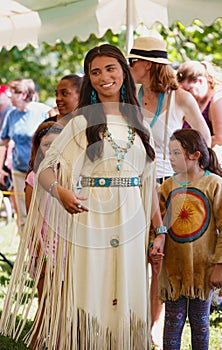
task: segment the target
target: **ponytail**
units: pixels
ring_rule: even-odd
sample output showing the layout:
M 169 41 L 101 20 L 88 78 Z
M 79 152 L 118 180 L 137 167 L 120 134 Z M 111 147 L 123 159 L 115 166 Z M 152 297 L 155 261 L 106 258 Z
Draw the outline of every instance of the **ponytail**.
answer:
M 208 170 L 212 173 L 214 173 L 221 177 L 222 177 L 222 168 L 219 163 L 216 153 L 212 149 L 208 147 L 206 142 L 202 134 L 197 130 L 188 128 L 190 129 L 180 129 L 175 131 L 170 138 L 171 141 L 176 140 L 180 142 L 187 155 L 193 154 L 197 151 L 201 152 L 198 160 L 200 168 L 204 170 Z
M 222 176 L 222 168 L 219 163 L 217 156 L 213 149 L 209 148 L 208 147 L 209 157 L 209 161 L 208 165 L 207 170 L 220 176 L 221 178 Z

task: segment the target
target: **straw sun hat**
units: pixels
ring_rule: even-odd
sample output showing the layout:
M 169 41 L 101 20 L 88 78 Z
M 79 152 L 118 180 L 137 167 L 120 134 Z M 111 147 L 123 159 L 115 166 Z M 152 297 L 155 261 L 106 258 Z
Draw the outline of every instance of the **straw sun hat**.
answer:
M 141 37 L 134 40 L 134 42 L 133 47 L 130 52 L 126 57 L 128 59 L 138 59 L 150 61 L 163 64 L 168 64 L 172 63 L 168 60 L 168 57 L 166 49 L 166 42 L 162 39 L 157 38 L 153 37 Z

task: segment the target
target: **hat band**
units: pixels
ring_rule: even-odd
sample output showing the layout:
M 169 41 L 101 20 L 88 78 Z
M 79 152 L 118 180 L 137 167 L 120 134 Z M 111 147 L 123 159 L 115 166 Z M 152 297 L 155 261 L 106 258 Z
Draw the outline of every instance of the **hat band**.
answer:
M 131 49 L 130 54 L 133 54 L 146 57 L 157 58 L 162 58 L 167 59 L 168 57 L 167 52 L 165 51 L 157 50 L 153 50 L 149 51 L 137 49 Z

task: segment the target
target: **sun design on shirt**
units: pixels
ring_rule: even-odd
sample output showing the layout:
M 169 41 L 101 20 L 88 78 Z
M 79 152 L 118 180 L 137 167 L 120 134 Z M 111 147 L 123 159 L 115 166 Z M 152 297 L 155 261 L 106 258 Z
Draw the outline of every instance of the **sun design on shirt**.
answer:
M 197 204 L 195 200 L 191 200 L 187 201 L 184 197 L 183 200 L 180 204 L 175 212 L 175 215 L 173 215 L 173 222 L 172 226 L 176 231 L 181 233 L 182 234 L 186 233 L 190 234 L 193 230 L 194 226 L 198 225 L 198 222 L 200 222 L 200 214 L 197 209 Z
M 178 216 L 178 219 L 184 221 L 185 219 L 185 221 L 190 219 L 190 217 L 194 214 L 194 210 L 190 207 L 190 203 L 186 203 L 181 209 Z
M 192 241 L 200 237 L 205 231 L 209 223 L 210 211 L 209 203 L 206 197 L 202 192 L 197 189 L 189 188 L 177 188 L 171 192 L 171 194 L 168 200 L 168 218 L 170 222 L 169 227 L 169 233 L 173 240 L 183 243 Z

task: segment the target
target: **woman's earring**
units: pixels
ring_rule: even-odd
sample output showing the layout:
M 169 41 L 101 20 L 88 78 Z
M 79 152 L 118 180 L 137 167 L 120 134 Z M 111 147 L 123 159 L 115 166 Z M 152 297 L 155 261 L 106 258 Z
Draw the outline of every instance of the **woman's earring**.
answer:
M 93 89 L 92 88 L 91 95 L 91 104 L 94 104 L 98 102 L 97 99 L 97 95 L 95 90 Z
M 121 96 L 121 102 L 125 103 L 126 101 L 126 90 L 125 83 L 123 83 L 121 87 L 120 94 L 121 94 L 120 98 Z

